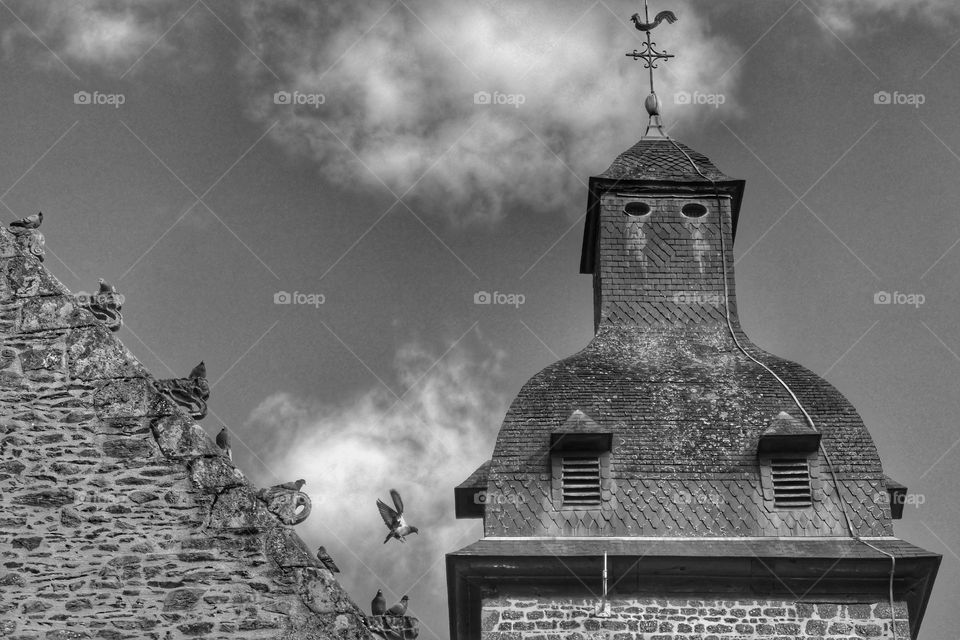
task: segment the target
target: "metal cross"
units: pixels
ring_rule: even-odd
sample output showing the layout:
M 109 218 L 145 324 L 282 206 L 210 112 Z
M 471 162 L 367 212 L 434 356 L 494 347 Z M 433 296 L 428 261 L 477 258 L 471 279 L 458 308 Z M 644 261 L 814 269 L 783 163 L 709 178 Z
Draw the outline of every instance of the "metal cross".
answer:
M 638 30 L 646 33 L 646 40 L 641 51 L 635 50 L 625 55 L 635 60 L 640 59 L 644 60 L 645 66 L 649 71 L 650 93 L 654 94 L 653 69 L 657 68 L 657 62 L 674 57 L 673 55 L 658 51 L 654 48 L 656 43 L 651 40 L 651 31 L 664 20 L 671 24 L 677 20 L 676 15 L 671 11 L 666 10 L 658 13 L 651 23 L 649 16 L 649 11 L 646 0 L 644 0 L 644 21 L 641 22 L 639 14 L 635 13 L 631 18 Z

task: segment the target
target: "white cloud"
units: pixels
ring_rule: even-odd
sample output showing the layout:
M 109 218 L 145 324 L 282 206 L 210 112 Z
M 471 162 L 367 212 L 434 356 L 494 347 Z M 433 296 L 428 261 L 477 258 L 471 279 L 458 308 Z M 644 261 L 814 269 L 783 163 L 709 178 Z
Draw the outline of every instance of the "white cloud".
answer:
M 503 354 L 492 351 L 481 357 L 459 346 L 434 365 L 437 355 L 413 344 L 399 350 L 395 361 L 399 388 L 411 389 L 395 407 L 396 398 L 381 385 L 344 402 L 326 404 L 280 392 L 265 399 L 250 415 L 255 429 L 272 433 L 270 450 L 261 453 L 266 464 L 289 480 L 303 477 L 314 504 L 311 516 L 297 530 L 310 543 L 326 545 L 344 573 L 342 581 L 363 608 L 379 586 L 391 599 L 410 591 L 413 612 L 441 637 L 446 637 L 446 608 L 443 555 L 476 540 L 481 534 L 478 525 L 454 520 L 453 489 L 490 455 L 507 400 L 494 390 Z M 410 523 L 423 529 L 403 546 L 392 540 L 384 546 L 386 531 L 374 503 L 378 497 L 388 501 L 391 486 L 404 496 Z
M 65 2 L 54 0 L 11 0 L 8 5 L 24 24 L 9 15 L 1 36 L 8 55 L 16 41 L 20 46 L 36 48 L 36 63 L 53 68 L 57 63 L 46 50 L 48 46 L 68 65 L 87 65 L 112 72 L 123 72 L 157 42 L 152 52 L 159 53 L 172 51 L 171 41 L 158 40 L 167 28 L 177 18 L 176 9 L 184 10 L 182 5 L 172 0 L 131 0 L 121 3 L 111 0 L 72 0 Z M 36 43 L 38 37 L 43 44 Z
M 912 0 L 908 3 L 901 0 L 815 0 L 812 7 L 827 26 L 839 35 L 850 36 L 875 33 L 881 23 L 885 30 L 895 29 L 897 24 L 902 25 L 903 21 L 910 19 L 918 20 L 936 26 L 944 26 L 955 23 L 960 16 L 960 5 L 954 0 Z
M 279 84 L 255 58 L 240 58 L 253 96 L 251 115 L 266 122 L 280 121 L 273 134 L 285 145 L 316 159 L 327 177 L 366 189 L 381 188 L 380 179 L 399 195 L 413 185 L 413 204 L 426 202 L 456 222 L 497 220 L 508 203 L 529 209 L 578 215 L 586 177 L 604 170 L 614 156 L 640 136 L 647 119 L 642 105 L 647 79 L 642 64 L 623 57 L 625 51 L 640 47 L 640 35 L 626 19 L 634 9 L 615 4 L 616 16 L 602 6 L 570 1 L 538 0 L 522 3 L 491 0 L 465 4 L 433 0 L 393 5 L 363 3 L 331 4 L 287 0 L 270 3 L 247 3 L 244 10 L 249 44 L 280 78 L 279 89 L 322 92 L 327 100 L 319 109 L 273 104 L 272 91 Z M 656 78 L 668 121 L 693 120 L 715 113 L 711 108 L 672 105 L 673 92 L 725 93 L 727 113 L 736 109 L 732 94 L 738 70 L 723 75 L 740 53 L 725 40 L 710 33 L 702 17 L 682 3 L 675 8 L 680 22 L 657 29 L 658 44 L 678 57 L 662 64 Z M 517 108 L 506 104 L 476 105 L 473 97 L 478 90 L 520 97 L 525 102 Z

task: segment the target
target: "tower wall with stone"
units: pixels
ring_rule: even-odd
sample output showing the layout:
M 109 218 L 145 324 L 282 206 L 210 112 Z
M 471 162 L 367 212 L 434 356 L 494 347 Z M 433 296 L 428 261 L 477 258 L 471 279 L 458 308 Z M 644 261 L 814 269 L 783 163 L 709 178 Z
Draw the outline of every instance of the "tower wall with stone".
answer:
M 725 321 L 725 294 L 729 294 L 732 317 L 736 317 L 730 200 L 727 196 L 717 199 L 703 192 L 672 196 L 607 192 L 601 198 L 598 262 L 594 275 L 595 292 L 600 324 L 639 325 L 643 326 L 686 325 L 693 323 L 721 323 Z M 644 216 L 628 215 L 624 208 L 631 203 L 648 205 L 651 211 Z M 683 206 L 702 205 L 708 212 L 699 218 L 682 215 Z M 724 271 L 728 280 L 725 288 Z M 721 215 L 717 215 L 719 203 Z
M 0 638 L 27 640 L 234 638 L 344 639 L 369 637 L 361 612 L 303 542 L 189 415 L 157 391 L 156 382 L 127 349 L 42 266 L 36 255 L 26 255 L 8 230 L 0 230 L 0 547 Z
M 833 602 L 805 602 L 794 599 L 766 599 L 757 597 L 741 599 L 621 597 L 610 599 L 610 618 L 601 618 L 594 615 L 599 598 L 585 597 L 572 589 L 569 595 L 546 596 L 506 590 L 503 594 L 483 599 L 481 623 L 482 640 L 674 640 L 734 640 L 759 638 L 801 640 L 856 640 L 893 637 L 889 602 L 845 602 L 843 597 Z M 905 603 L 896 603 L 896 611 L 898 638 L 911 638 Z

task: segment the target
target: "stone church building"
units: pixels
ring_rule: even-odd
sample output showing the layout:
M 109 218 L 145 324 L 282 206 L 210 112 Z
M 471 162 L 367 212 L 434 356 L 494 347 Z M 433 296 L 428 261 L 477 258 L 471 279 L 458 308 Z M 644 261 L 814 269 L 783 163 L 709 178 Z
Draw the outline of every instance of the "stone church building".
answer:
M 724 175 L 707 157 L 665 136 L 659 126 L 659 101 L 651 93 L 648 135 L 617 157 L 606 171 L 590 179 L 580 271 L 593 277 L 595 336 L 583 350 L 541 370 L 522 387 L 503 420 L 491 458 L 455 490 L 457 517 L 483 519 L 483 539 L 447 555 L 451 640 L 656 640 L 916 638 L 941 557 L 895 537 L 892 520 L 901 516 L 904 487 L 886 477 L 875 444 L 857 411 L 838 390 L 811 370 L 760 349 L 745 335 L 738 321 L 733 264 L 744 182 Z

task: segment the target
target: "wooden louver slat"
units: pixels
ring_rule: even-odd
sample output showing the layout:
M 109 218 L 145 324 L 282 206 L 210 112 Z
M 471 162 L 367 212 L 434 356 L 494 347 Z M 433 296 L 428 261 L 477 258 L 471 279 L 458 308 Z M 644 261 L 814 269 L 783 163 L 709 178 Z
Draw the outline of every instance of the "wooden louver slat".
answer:
M 771 471 L 774 495 L 774 502 L 776 507 L 791 508 L 800 508 L 812 506 L 811 481 L 808 462 L 804 457 L 795 459 L 772 459 L 771 464 Z
M 563 456 L 561 464 L 562 473 L 561 480 L 563 505 L 568 506 L 596 506 L 601 504 L 600 473 L 600 462 L 597 456 Z

